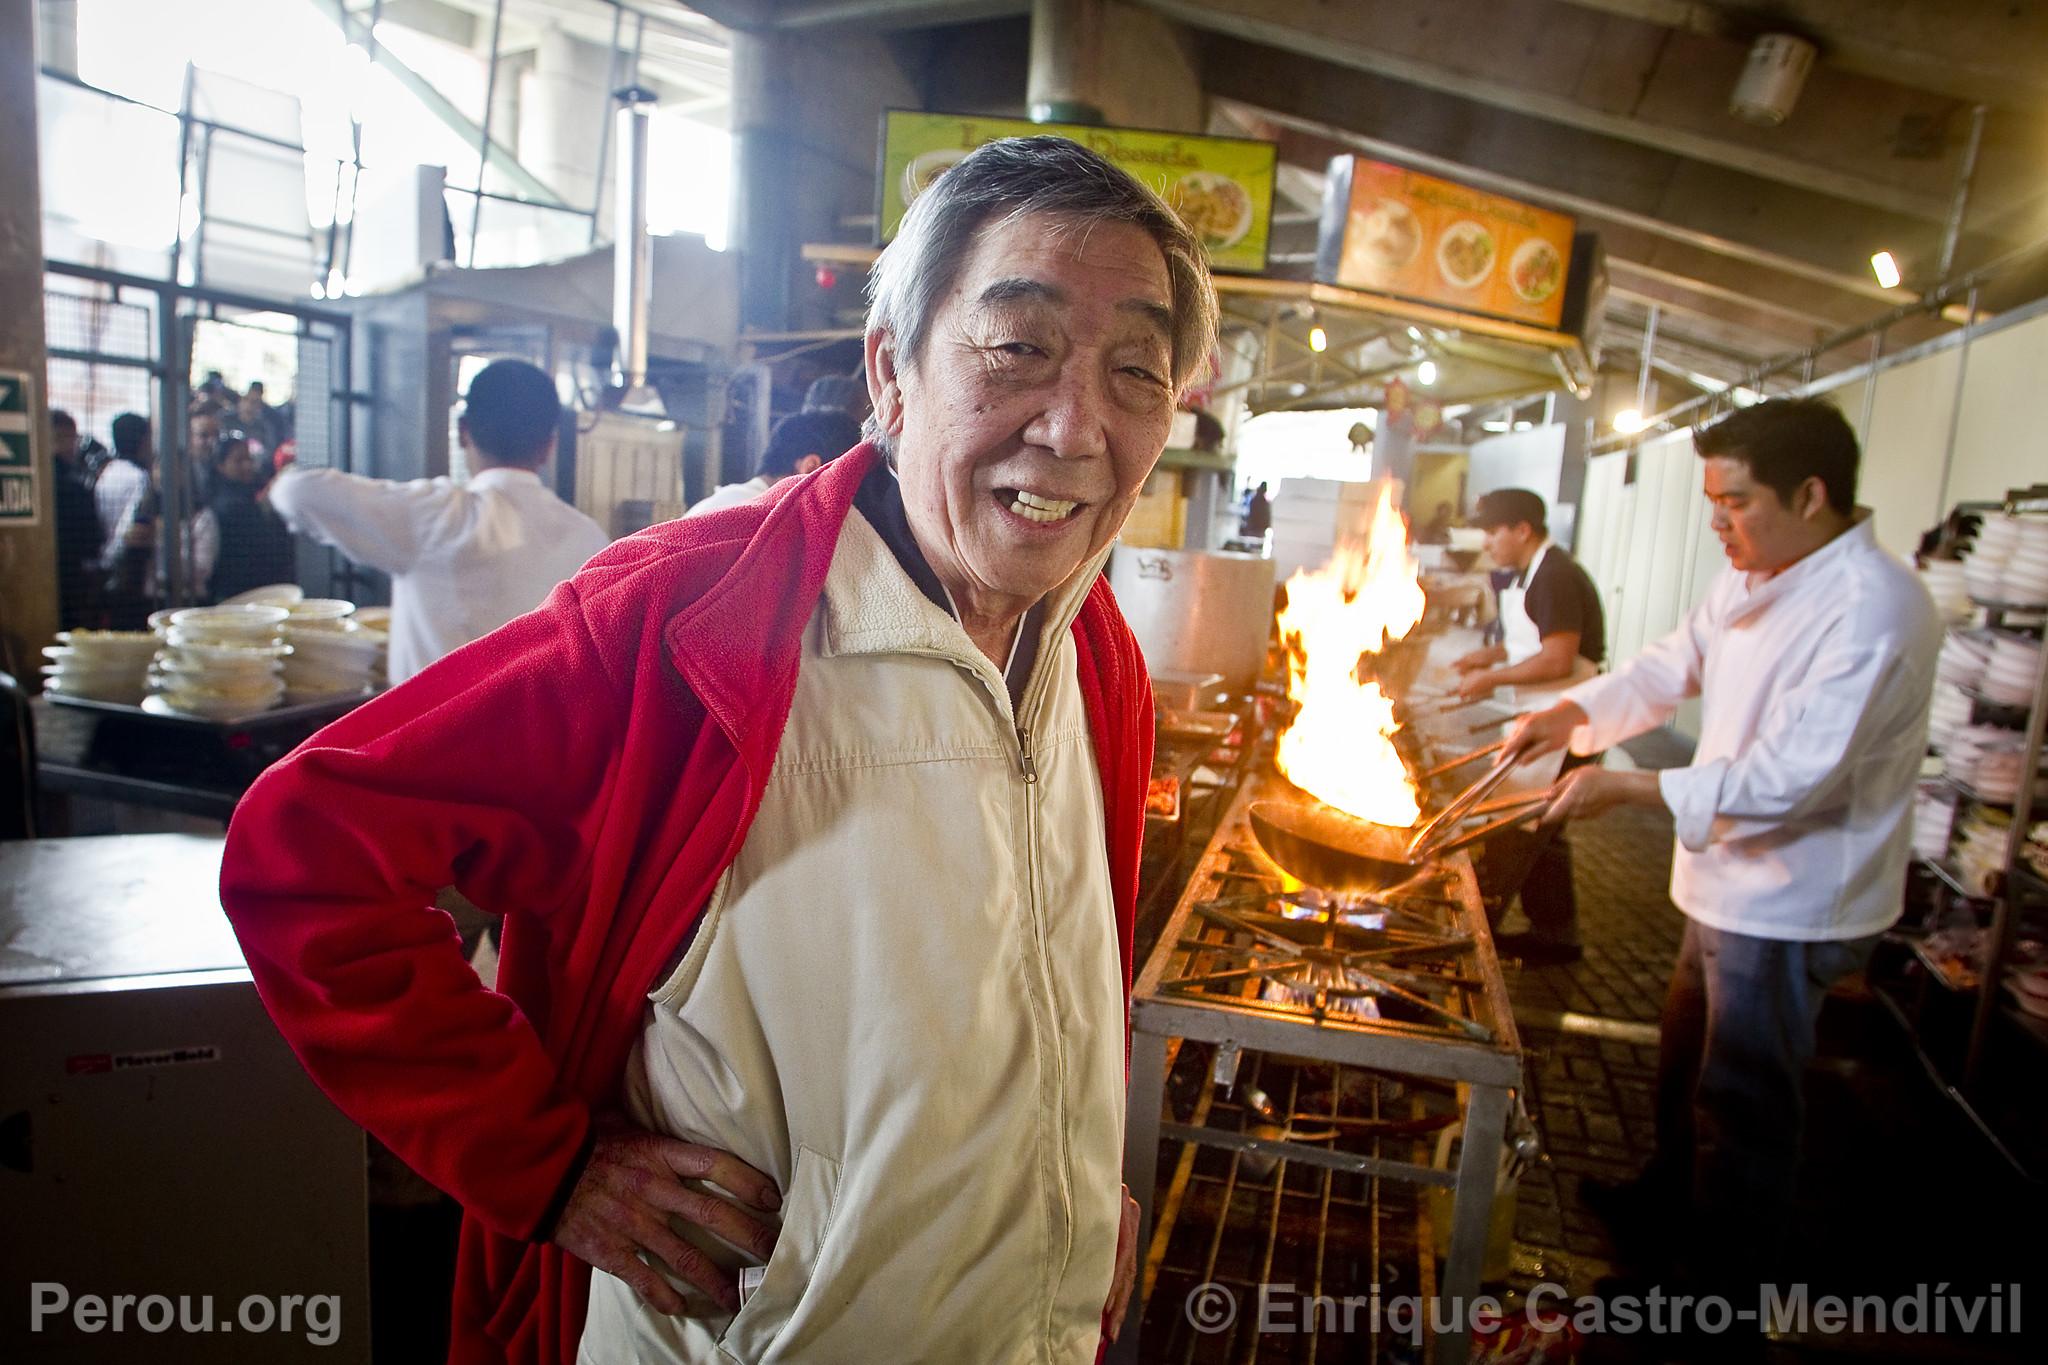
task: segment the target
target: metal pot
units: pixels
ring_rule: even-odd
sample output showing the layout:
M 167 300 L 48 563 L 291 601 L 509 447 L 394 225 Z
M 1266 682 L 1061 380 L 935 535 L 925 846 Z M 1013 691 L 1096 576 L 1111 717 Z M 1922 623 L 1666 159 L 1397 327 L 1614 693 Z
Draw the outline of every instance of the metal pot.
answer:
M 1274 564 L 1270 559 L 1244 554 L 1198 551 L 1146 549 L 1120 545 L 1111 557 L 1110 580 L 1120 606 L 1139 643 L 1149 669 L 1157 673 L 1220 674 L 1231 692 L 1249 692 L 1261 671 L 1273 619 Z

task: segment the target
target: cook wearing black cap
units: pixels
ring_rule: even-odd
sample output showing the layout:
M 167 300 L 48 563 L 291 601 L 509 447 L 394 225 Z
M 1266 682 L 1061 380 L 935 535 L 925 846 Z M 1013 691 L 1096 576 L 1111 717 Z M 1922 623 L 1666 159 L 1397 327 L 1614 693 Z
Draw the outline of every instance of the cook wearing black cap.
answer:
M 1509 488 L 1486 492 L 1476 503 L 1473 521 L 1485 531 L 1487 553 L 1500 568 L 1514 575 L 1498 591 L 1502 642 L 1466 654 L 1452 664 L 1461 677 L 1459 692 L 1466 700 L 1488 696 L 1503 685 L 1540 691 L 1591 678 L 1605 657 L 1604 614 L 1593 582 L 1569 554 L 1548 539 L 1546 503 L 1532 491 Z M 1544 843 L 1520 888 L 1523 907 L 1532 927 L 1529 933 L 1499 935 L 1498 946 L 1532 964 L 1574 961 L 1579 956 L 1568 844 L 1545 830 Z M 1513 888 L 1486 887 L 1482 887 L 1504 902 Z M 1598 761 L 1598 755 L 1567 760 L 1571 766 Z

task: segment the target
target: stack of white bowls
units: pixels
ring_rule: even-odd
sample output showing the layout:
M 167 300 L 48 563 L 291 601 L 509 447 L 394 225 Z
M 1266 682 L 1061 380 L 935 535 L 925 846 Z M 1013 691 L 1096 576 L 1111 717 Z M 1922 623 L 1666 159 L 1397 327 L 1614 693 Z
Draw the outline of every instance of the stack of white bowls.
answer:
M 1937 681 L 1970 691 L 1981 688 L 1985 672 L 1988 668 L 1997 636 L 1982 632 L 1950 632 L 1944 642 L 1937 661 Z
M 2016 747 L 2023 743 L 2023 737 L 2013 731 L 2001 727 L 1982 725 L 1969 725 L 1958 728 L 1951 736 L 1945 751 L 1944 771 L 1947 777 L 1969 789 L 1992 799 L 2003 799 L 1995 793 L 1984 790 L 1979 784 L 1980 773 L 1987 755 L 2008 747 Z
M 1954 793 L 1942 784 L 1922 782 L 1917 789 L 1914 806 L 1914 848 L 1919 857 L 1937 861 L 1948 853 L 1955 818 L 1957 802 Z
M 1920 567 L 1919 576 L 1944 619 L 1954 621 L 1968 620 L 1972 609 L 1965 565 L 1962 561 L 1950 559 L 1929 559 Z
M 1973 706 L 1971 699 L 1957 686 L 1944 682 L 1937 682 L 1934 688 L 1928 727 L 1928 743 L 1937 750 L 1947 750 L 1955 733 L 1970 722 Z
M 152 632 L 79 630 L 58 633 L 55 645 L 45 647 L 43 653 L 51 662 L 42 667 L 45 691 L 61 696 L 134 705 L 142 701 L 147 688 L 147 672 L 158 642 Z
M 304 599 L 304 591 L 295 583 L 278 583 L 247 590 L 226 599 L 222 605 L 259 605 L 291 607 Z
M 2000 602 L 2006 563 L 2019 544 L 2020 532 L 2017 518 L 1994 512 L 1983 517 L 1979 532 L 1971 543 L 1964 561 L 1966 582 L 1972 596 L 1982 601 Z
M 321 627 L 288 625 L 285 631 L 293 651 L 283 668 L 286 701 L 291 704 L 310 703 L 343 697 L 366 695 L 382 685 L 386 640 L 385 634 L 344 621 Z
M 2025 706 L 2032 700 L 2041 660 L 2041 644 L 2022 636 L 2001 634 L 1995 637 L 1980 690 L 1987 699 L 2006 705 Z
M 2013 518 L 2018 528 L 2017 539 L 2005 564 L 2002 579 L 2001 600 L 2014 605 L 2037 606 L 2048 604 L 2048 519 L 2030 518 Z
M 155 691 L 144 703 L 145 708 L 223 720 L 260 712 L 278 704 L 285 690 L 279 664 L 292 651 L 281 639 L 281 629 L 289 614 L 283 606 L 236 604 L 171 612 L 164 631 L 164 647 L 157 655 L 151 678 Z

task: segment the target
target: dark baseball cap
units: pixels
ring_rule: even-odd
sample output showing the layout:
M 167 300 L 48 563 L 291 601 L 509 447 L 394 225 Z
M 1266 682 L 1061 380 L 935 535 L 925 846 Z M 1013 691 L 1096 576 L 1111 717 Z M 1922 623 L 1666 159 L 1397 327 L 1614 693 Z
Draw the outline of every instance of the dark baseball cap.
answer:
M 1540 531 L 1546 529 L 1547 508 L 1541 497 L 1525 489 L 1508 488 L 1489 491 L 1477 500 L 1472 518 L 1473 524 L 1488 530 L 1525 523 Z

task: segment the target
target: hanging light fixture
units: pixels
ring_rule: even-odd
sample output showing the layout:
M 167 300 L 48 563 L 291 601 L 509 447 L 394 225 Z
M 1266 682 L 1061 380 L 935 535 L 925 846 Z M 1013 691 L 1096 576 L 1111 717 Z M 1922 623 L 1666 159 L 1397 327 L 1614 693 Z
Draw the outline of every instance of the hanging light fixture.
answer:
M 1637 408 L 1628 408 L 1617 413 L 1613 420 L 1613 426 L 1616 431 L 1623 434 L 1633 434 L 1642 431 L 1646 424 L 1642 413 Z
M 1319 354 L 1327 350 L 1328 344 L 1328 337 L 1325 329 L 1317 322 L 1310 330 L 1308 338 L 1310 349 L 1314 352 Z
M 1870 264 L 1874 275 L 1881 287 L 1891 289 L 1899 286 L 1902 279 L 1902 273 L 1893 254 L 1888 251 L 1879 251 L 1870 258 Z
M 1432 359 L 1424 359 L 1417 368 L 1416 375 L 1418 384 L 1424 387 L 1429 387 L 1435 384 L 1438 377 L 1438 367 Z

